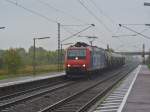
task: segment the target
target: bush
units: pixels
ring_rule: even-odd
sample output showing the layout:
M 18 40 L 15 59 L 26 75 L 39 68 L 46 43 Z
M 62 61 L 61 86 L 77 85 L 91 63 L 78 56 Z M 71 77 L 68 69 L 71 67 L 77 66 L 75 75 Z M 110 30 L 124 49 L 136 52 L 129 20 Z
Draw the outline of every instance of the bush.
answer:
M 15 50 L 17 49 L 12 49 L 12 48 L 8 50 L 5 52 L 4 58 L 5 64 L 5 65 L 8 70 L 8 72 L 12 74 L 16 74 L 18 70 L 21 66 L 21 58 L 17 51 Z

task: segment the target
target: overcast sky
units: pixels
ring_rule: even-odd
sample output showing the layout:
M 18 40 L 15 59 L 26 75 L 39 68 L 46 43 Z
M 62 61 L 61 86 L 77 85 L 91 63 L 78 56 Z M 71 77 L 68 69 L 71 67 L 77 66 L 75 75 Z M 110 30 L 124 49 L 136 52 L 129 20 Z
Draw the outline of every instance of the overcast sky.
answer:
M 96 36 L 99 38 L 93 42 L 94 44 L 100 47 L 106 48 L 106 44 L 108 44 L 114 49 L 122 51 L 124 50 L 126 51 L 141 50 L 142 44 L 145 43 L 146 45 L 146 49 L 149 50 L 150 46 L 150 40 L 144 38 L 139 35 L 135 36 L 122 37 L 118 38 L 112 38 L 112 36 L 117 35 L 129 35 L 135 33 L 130 31 L 124 28 L 120 28 L 118 25 L 119 23 L 124 24 L 146 24 L 150 23 L 150 7 L 143 6 L 144 2 L 149 2 L 144 0 L 80 0 L 86 7 L 87 9 L 80 4 L 79 0 L 0 0 L 0 26 L 4 26 L 7 27 L 3 30 L 0 30 L 0 49 L 6 49 L 11 47 L 15 48 L 18 47 L 22 47 L 28 49 L 33 43 L 33 38 L 43 37 L 48 36 L 53 37 L 46 40 L 37 40 L 37 45 L 49 50 L 57 50 L 57 24 L 55 21 L 59 22 L 63 25 L 82 25 L 80 26 L 61 26 L 61 39 L 64 39 L 69 36 L 89 26 L 87 24 L 95 24 L 96 26 L 91 28 L 84 32 L 79 35 L 86 36 Z M 143 25 L 129 25 L 127 26 L 139 32 L 143 32 L 143 34 L 149 36 L 150 34 L 150 28 Z M 88 43 L 89 39 L 82 37 L 75 37 L 64 42 L 65 43 L 72 42 L 83 41 Z M 38 13 L 49 19 L 48 20 L 30 12 L 18 6 L 20 5 L 25 8 L 29 9 Z M 16 3 L 16 5 L 9 3 L 12 1 Z M 92 14 L 87 11 L 92 11 Z

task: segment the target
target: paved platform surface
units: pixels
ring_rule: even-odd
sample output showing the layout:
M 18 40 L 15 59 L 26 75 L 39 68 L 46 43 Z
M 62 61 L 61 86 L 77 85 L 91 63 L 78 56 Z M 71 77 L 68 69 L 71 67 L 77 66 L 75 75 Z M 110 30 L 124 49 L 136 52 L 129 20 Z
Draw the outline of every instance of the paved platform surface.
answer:
M 129 95 L 125 105 L 122 111 L 123 112 L 150 112 L 150 71 L 147 66 L 143 65 L 142 64 L 140 71 L 138 75 L 131 91 Z
M 58 77 L 66 74 L 63 72 L 56 72 L 54 73 L 47 73 L 35 76 L 25 76 L 21 77 L 13 78 L 8 79 L 0 80 L 0 87 L 1 87 L 17 84 L 27 82 L 31 82 L 32 81 L 45 79 L 54 77 Z

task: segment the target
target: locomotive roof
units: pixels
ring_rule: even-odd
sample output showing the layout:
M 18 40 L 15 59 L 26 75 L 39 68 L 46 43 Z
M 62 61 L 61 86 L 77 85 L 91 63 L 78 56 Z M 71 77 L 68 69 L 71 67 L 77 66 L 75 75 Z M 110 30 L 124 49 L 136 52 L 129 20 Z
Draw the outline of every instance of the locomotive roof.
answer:
M 74 45 L 72 45 L 67 49 L 84 49 L 89 48 L 91 51 L 93 47 L 96 51 L 96 48 L 98 51 L 98 49 L 105 52 L 108 56 L 119 57 L 124 57 L 120 54 L 118 54 L 111 52 L 110 52 L 105 49 L 95 46 L 91 46 L 83 42 L 78 42 Z
M 106 50 L 104 49 L 96 46 L 92 46 L 87 44 L 83 42 L 78 42 L 75 44 L 70 46 L 69 48 L 86 48 L 84 47 L 93 48 L 91 47 L 96 48 L 103 50 Z

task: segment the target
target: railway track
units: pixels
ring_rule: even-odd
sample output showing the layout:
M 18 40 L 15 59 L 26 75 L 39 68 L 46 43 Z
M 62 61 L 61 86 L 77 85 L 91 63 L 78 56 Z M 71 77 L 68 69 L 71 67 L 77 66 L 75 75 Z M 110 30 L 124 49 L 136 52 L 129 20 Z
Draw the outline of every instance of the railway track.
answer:
M 37 112 L 81 112 L 86 111 L 89 107 L 90 106 L 94 104 L 97 100 L 100 96 L 101 97 L 109 91 L 110 89 L 130 72 L 134 69 L 132 68 L 128 69 L 130 70 L 126 70 L 126 69 L 121 73 L 116 74 L 113 76 L 107 78 L 87 88 L 76 93 L 75 93 L 72 95 L 58 102 L 43 109 Z
M 89 95 L 87 95 L 87 98 L 84 97 L 85 92 L 86 93 L 90 93 L 88 91 L 92 90 L 97 87 L 102 88 L 100 87 L 105 87 L 104 84 L 105 82 L 106 86 L 108 84 L 108 80 L 112 80 L 112 82 L 118 78 L 115 77 L 114 79 L 114 75 L 117 76 L 122 73 L 126 74 L 121 70 L 126 71 L 128 68 L 128 66 L 126 66 L 120 70 L 114 71 L 107 73 L 109 75 L 104 74 L 103 77 L 99 78 L 99 79 L 84 81 L 72 81 L 52 86 L 52 87 L 43 87 L 40 89 L 41 88 L 37 88 L 33 91 L 26 91 L 24 95 L 24 92 L 18 94 L 21 94 L 17 97 L 16 98 L 17 94 L 13 94 L 11 96 L 0 98 L 4 100 L 2 102 L 0 99 L 0 111 L 4 112 L 41 112 L 57 111 L 59 110 L 61 112 L 61 109 L 63 112 L 67 112 L 67 110 L 66 110 L 62 107 L 69 104 L 65 102 L 74 102 L 74 100 L 79 98 L 80 99 L 88 99 L 89 97 Z M 71 108 L 70 104 L 71 105 L 75 107 L 72 108 L 78 109 L 82 107 L 84 110 L 85 106 L 83 107 L 83 103 L 80 104 L 79 102 L 74 104 L 72 103 L 70 103 L 69 107 Z M 83 100 L 85 101 L 78 100 L 85 103 L 86 104 L 89 105 L 90 103 L 87 104 L 88 101 Z M 93 99 L 97 91 L 94 91 L 96 92 L 95 94 L 91 93 L 94 95 L 89 98 Z M 70 109 L 69 112 L 74 111 L 73 109 Z M 99 91 L 106 90 L 104 88 Z M 104 91 L 103 92 L 104 95 Z
M 26 101 L 26 100 L 34 98 L 47 93 L 50 92 L 52 92 L 58 89 L 62 88 L 66 86 L 69 86 L 75 83 L 76 82 L 70 81 L 60 81 L 54 84 L 51 84 L 43 86 L 28 90 L 23 91 L 8 95 L 0 97 L 0 110 L 2 110 L 2 109 L 7 107 L 10 106 L 14 105 L 20 102 Z
M 61 77 L 56 77 L 43 79 L 30 81 L 29 82 L 27 81 L 28 82 L 24 81 L 26 82 L 21 82 L 17 84 L 12 84 L 12 85 L 10 84 L 9 86 L 9 84 L 3 87 L 0 87 L 0 97 L 7 96 L 17 93 L 21 92 L 27 90 L 25 91 L 29 90 L 33 90 L 32 89 L 40 87 L 51 84 L 54 84 L 61 81 L 65 81 L 65 79 L 66 81 L 65 76 L 59 76 Z
M 42 89 L 52 86 L 57 85 L 57 84 L 65 82 L 66 81 L 57 81 L 57 82 L 44 85 L 37 87 L 25 90 L 17 92 L 11 94 L 5 95 L 0 97 L 0 101 L 6 100 L 12 98 L 22 95 L 28 93 L 41 89 Z

